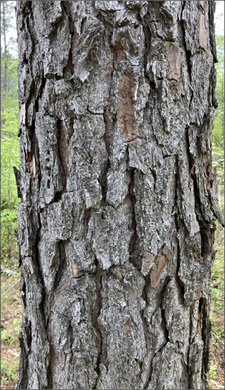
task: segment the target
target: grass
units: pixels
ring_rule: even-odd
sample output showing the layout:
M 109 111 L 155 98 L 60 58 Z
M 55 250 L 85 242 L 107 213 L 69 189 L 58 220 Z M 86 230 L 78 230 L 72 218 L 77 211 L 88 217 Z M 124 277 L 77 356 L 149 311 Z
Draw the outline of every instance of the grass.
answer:
M 21 326 L 22 306 L 20 300 L 20 296 L 19 285 L 20 277 L 19 273 L 12 270 L 7 270 L 7 272 L 2 272 L 1 279 L 1 389 L 14 389 L 17 380 L 19 365 L 19 352 L 20 354 L 18 337 Z

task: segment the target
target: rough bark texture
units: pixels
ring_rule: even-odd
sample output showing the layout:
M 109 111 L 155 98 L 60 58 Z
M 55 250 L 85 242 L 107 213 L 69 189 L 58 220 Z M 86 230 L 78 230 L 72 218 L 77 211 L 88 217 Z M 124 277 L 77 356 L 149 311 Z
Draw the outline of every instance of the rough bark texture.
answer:
M 214 64 L 216 60 L 213 23 L 214 1 L 97 1 L 17 1 L 19 53 L 19 78 L 21 165 L 17 177 L 19 191 L 22 201 L 18 208 L 22 298 L 25 310 L 20 338 L 21 350 L 20 371 L 17 389 L 207 389 L 207 374 L 210 325 L 209 314 L 211 269 L 214 257 L 213 240 L 216 219 L 221 219 L 217 204 L 211 161 L 210 139 L 216 104 L 214 92 L 216 78 Z

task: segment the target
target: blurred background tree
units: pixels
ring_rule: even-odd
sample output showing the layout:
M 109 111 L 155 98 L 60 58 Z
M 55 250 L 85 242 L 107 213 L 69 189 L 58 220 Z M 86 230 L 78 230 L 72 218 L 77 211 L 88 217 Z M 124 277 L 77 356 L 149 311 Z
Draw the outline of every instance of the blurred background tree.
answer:
M 216 65 L 217 75 L 216 98 L 217 96 L 218 105 L 216 117 L 214 122 L 214 126 L 212 138 L 213 156 L 213 162 L 217 173 L 218 191 L 219 202 L 222 209 L 224 208 L 223 202 L 224 190 L 224 35 L 217 35 L 216 37 L 218 62 Z
M 9 33 L 12 29 L 16 30 L 15 19 L 15 2 L 11 1 L 1 1 L 1 91 L 1 252 L 3 264 L 13 265 L 17 256 L 17 244 L 15 234 L 15 230 L 17 227 L 17 220 L 16 209 L 18 202 L 17 193 L 17 189 L 13 171 L 13 166 L 18 167 L 20 158 L 19 153 L 19 143 L 17 134 L 18 130 L 18 119 L 17 72 L 18 61 L 15 48 L 17 47 L 16 39 Z

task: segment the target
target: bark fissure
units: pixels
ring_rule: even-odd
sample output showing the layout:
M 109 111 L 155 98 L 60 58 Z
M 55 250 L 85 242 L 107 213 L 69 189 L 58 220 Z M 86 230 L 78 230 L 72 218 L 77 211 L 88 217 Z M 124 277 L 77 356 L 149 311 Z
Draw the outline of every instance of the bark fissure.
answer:
M 186 4 L 186 3 L 184 0 L 182 7 L 182 9 L 180 19 L 180 23 L 182 38 L 182 42 L 184 49 L 186 60 L 187 67 L 189 78 L 189 86 L 191 91 L 191 95 L 189 103 L 189 107 L 190 106 L 193 98 L 192 76 L 192 67 L 191 56 L 192 58 L 191 52 L 187 47 L 185 33 L 185 22 L 183 18 L 183 15 Z
M 104 204 L 105 203 L 107 203 L 107 184 L 108 178 L 107 178 L 110 167 L 110 153 L 111 143 L 110 124 L 107 112 L 108 107 L 104 108 L 103 118 L 104 118 L 105 131 L 104 136 L 105 145 L 107 153 L 107 159 L 104 166 L 101 178 L 102 195 Z
M 58 138 L 58 153 L 61 165 L 62 171 L 62 184 L 63 188 L 61 192 L 56 195 L 58 195 L 58 199 L 61 199 L 62 198 L 62 194 L 66 191 L 67 184 L 67 180 L 68 170 L 66 161 L 68 152 L 68 145 L 64 137 L 63 136 L 63 122 L 62 120 L 58 120 L 57 122 Z
M 48 383 L 46 388 L 49 389 L 53 389 L 53 375 L 54 365 L 53 352 L 54 354 L 53 349 L 53 347 L 50 342 L 49 360 L 49 364 L 48 366 L 47 373 Z
M 39 249 L 40 236 L 41 232 L 41 223 L 40 214 L 38 214 L 38 226 L 34 243 L 34 251 L 33 249 L 34 257 L 33 256 L 34 264 L 34 268 L 33 268 L 36 279 L 37 284 L 40 289 L 40 293 L 41 297 L 39 305 L 40 309 L 40 316 L 43 321 L 45 329 L 47 329 L 48 319 L 46 315 L 45 316 L 46 305 L 48 298 L 47 292 L 45 286 L 43 271 L 41 264 Z
M 215 36 L 215 30 L 214 19 L 215 7 L 216 5 L 214 1 L 210 1 L 208 4 L 208 11 L 209 29 L 209 36 L 211 49 L 214 57 L 214 63 L 216 63 L 218 62 L 216 49 Z M 215 88 L 213 92 L 214 94 L 215 90 Z
M 204 346 L 203 353 L 203 360 L 202 365 L 203 363 L 202 372 L 202 377 L 203 383 L 207 383 L 207 374 L 209 370 L 209 350 L 210 340 L 211 322 L 207 315 L 207 313 L 209 309 L 209 305 L 208 301 L 204 298 L 201 298 L 203 302 L 203 307 L 201 311 L 202 319 L 202 325 L 201 334 Z
M 96 361 L 95 368 L 94 368 L 97 375 L 96 381 L 94 386 L 93 389 L 97 389 L 97 387 L 100 375 L 101 374 L 100 365 L 103 361 L 104 356 L 103 345 L 104 340 L 103 339 L 103 335 L 101 327 L 99 324 L 98 320 L 101 313 L 102 307 L 102 290 L 103 286 L 102 283 L 102 279 L 103 277 L 102 272 L 98 265 L 97 264 L 96 281 L 97 291 L 97 295 L 95 307 L 93 314 L 93 325 L 96 330 L 98 337 L 98 353 Z
M 155 350 L 150 361 L 150 363 L 148 377 L 143 387 L 144 390 L 148 389 L 151 385 L 154 366 L 153 363 L 156 356 L 162 353 L 165 347 L 170 340 L 169 337 L 169 329 L 167 328 L 167 324 L 165 314 L 165 309 L 163 306 L 163 301 L 165 294 L 166 288 L 170 281 L 170 277 L 167 277 L 161 290 L 158 294 L 158 303 L 156 307 L 151 316 L 151 320 L 153 318 L 156 313 L 160 308 L 161 312 L 161 316 L 163 329 L 165 338 L 165 342 L 159 347 L 161 348 L 155 349 Z M 147 349 L 152 352 L 151 347 Z M 152 326 L 152 321 L 151 324 Z
M 169 282 L 170 282 L 170 278 L 168 277 L 162 290 L 160 293 L 161 297 L 161 302 L 159 307 L 161 308 L 162 318 L 162 322 L 164 330 L 165 339 L 166 339 L 165 343 L 163 345 L 157 352 L 161 352 L 162 350 L 169 341 L 170 341 L 169 336 L 169 330 L 171 329 L 168 329 L 167 324 L 165 312 L 165 309 L 163 305 L 163 301 L 165 294 L 166 289 Z
M 145 47 L 144 54 L 143 65 L 144 69 L 145 77 L 150 86 L 152 90 L 154 90 L 156 86 L 154 80 L 152 80 L 147 70 L 147 66 L 151 52 L 151 36 L 150 25 L 151 21 L 146 17 L 144 17 L 143 20 L 143 27 L 145 38 Z
M 58 250 L 59 262 L 59 266 L 57 271 L 55 275 L 53 290 L 56 290 L 59 285 L 65 268 L 66 262 L 66 255 L 65 242 L 61 240 L 58 243 Z
M 148 300 L 148 293 L 150 285 L 150 280 L 148 276 L 145 279 L 145 284 L 143 288 L 142 295 L 142 297 L 145 303 L 145 306 L 141 314 L 142 321 L 145 335 L 145 340 L 147 351 L 147 353 L 150 353 L 151 346 L 149 336 L 149 327 L 145 317 L 145 311 L 149 303 Z M 147 378 L 143 384 L 143 389 L 147 389 L 149 384 L 151 380 L 152 370 L 152 360 L 151 358 L 149 367 L 147 369 Z M 141 378 L 144 372 L 144 367 L 142 367 L 141 374 Z
M 68 18 L 69 27 L 71 43 L 69 52 L 67 65 L 63 68 L 63 79 L 67 79 L 69 80 L 73 78 L 74 72 L 73 54 L 73 50 L 74 32 L 75 34 L 74 27 L 73 19 L 72 17 L 70 4 L 67 4 L 67 2 L 63 1 L 60 2 L 62 8 L 67 16 Z
M 132 210 L 132 222 L 131 227 L 132 233 L 129 245 L 129 258 L 132 264 L 136 267 L 137 267 L 139 262 L 138 253 L 138 242 L 137 225 L 135 209 L 135 205 L 136 201 L 134 190 L 135 180 L 135 169 L 131 169 L 130 174 L 130 181 L 128 191 L 129 197 L 131 202 Z

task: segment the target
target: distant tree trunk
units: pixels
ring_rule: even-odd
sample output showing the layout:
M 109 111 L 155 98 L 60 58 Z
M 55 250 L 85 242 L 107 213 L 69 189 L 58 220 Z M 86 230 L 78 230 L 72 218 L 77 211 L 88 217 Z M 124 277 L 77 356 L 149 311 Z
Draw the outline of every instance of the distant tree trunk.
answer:
M 8 90 L 8 51 L 7 44 L 6 31 L 7 27 L 6 14 L 6 6 L 5 1 L 2 1 L 2 21 L 3 39 L 4 58 L 4 90 L 7 94 Z
M 25 310 L 20 338 L 21 353 L 18 389 L 208 389 L 207 378 L 210 327 L 209 313 L 211 269 L 214 257 L 213 240 L 216 218 L 221 219 L 217 204 L 211 165 L 211 133 L 216 104 L 214 92 L 216 79 L 214 64 L 216 59 L 214 35 L 214 1 L 95 1 L 17 1 L 19 57 L 19 80 L 21 163 L 17 178 L 21 203 L 18 208 L 22 298 Z

